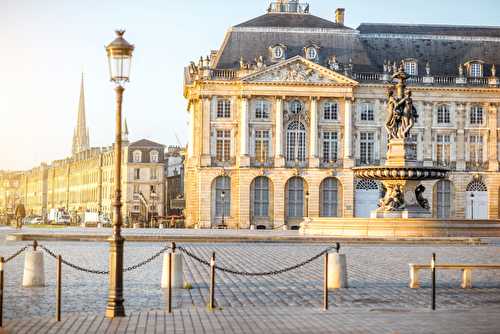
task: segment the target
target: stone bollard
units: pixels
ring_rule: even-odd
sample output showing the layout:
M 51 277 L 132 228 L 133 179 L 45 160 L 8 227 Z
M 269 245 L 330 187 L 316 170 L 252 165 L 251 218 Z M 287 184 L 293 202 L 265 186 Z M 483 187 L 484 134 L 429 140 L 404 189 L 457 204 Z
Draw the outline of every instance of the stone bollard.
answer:
M 97 228 L 100 228 L 98 229 L 102 228 L 102 224 L 100 221 L 97 225 Z
M 251 224 L 253 225 L 250 225 L 250 230 L 255 230 L 255 225 Z
M 347 270 L 346 261 L 346 255 L 337 253 L 329 253 L 328 260 L 328 289 L 348 288 Z
M 177 252 L 172 253 L 172 288 L 183 288 L 184 281 L 183 278 L 183 262 L 182 253 Z M 168 288 L 168 283 L 169 265 L 168 254 L 165 254 L 163 260 L 163 266 L 161 284 L 161 288 Z
M 158 228 L 160 229 L 164 229 L 164 224 L 162 223 L 160 223 Z
M 27 251 L 25 257 L 24 270 L 22 287 L 41 287 L 45 286 L 44 268 L 44 264 L 43 251 L 39 250 L 33 251 Z
M 288 230 L 288 226 L 287 225 L 283 225 L 282 229 L 283 231 L 287 231 Z

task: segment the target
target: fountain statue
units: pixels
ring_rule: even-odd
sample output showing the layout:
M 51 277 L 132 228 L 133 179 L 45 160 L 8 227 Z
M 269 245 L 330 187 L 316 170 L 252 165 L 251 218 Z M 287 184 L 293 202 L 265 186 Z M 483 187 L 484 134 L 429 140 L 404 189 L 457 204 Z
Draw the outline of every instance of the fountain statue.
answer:
M 372 213 L 372 218 L 432 218 L 428 201 L 424 198 L 425 186 L 420 183 L 425 180 L 436 180 L 446 178 L 448 169 L 436 167 L 423 167 L 421 163 L 417 161 L 413 146 L 409 142 L 410 133 L 418 118 L 418 112 L 413 104 L 412 93 L 406 86 L 407 76 L 405 72 L 403 62 L 392 76 L 395 83 L 389 90 L 387 94 L 387 115 L 385 126 L 388 136 L 388 145 L 387 158 L 385 166 L 354 167 L 355 176 L 362 179 L 381 180 L 385 190 L 385 194 L 378 204 L 379 208 Z

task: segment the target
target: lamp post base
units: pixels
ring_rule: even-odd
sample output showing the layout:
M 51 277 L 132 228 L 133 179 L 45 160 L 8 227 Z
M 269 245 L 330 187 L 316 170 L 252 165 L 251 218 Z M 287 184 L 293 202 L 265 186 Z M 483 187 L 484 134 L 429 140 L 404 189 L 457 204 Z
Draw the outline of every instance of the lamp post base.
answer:
M 114 236 L 109 239 L 109 245 L 110 249 L 109 256 L 110 269 L 108 301 L 105 314 L 106 318 L 125 317 L 124 301 L 123 294 L 123 269 L 124 239 L 120 236 Z

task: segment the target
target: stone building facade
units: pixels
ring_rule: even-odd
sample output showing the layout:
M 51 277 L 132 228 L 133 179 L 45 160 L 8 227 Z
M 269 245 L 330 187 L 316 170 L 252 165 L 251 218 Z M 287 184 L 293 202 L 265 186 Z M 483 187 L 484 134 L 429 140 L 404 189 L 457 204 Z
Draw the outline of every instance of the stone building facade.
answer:
M 385 164 L 387 136 L 385 129 L 387 93 L 392 76 L 398 65 L 403 61 L 419 118 L 411 133 L 415 157 L 424 166 L 442 166 L 452 169 L 446 181 L 424 183 L 434 217 L 446 219 L 498 219 L 500 183 L 498 145 L 500 91 L 495 64 L 500 64 L 500 28 L 386 24 L 362 24 L 355 30 L 344 25 L 345 9 L 336 9 L 334 22 L 312 15 L 308 6 L 291 0 L 272 3 L 266 14 L 230 28 L 220 48 L 185 68 L 184 95 L 188 102 L 190 134 L 185 165 L 186 222 L 188 226 L 212 227 L 221 223 L 222 216 L 231 227 L 248 228 L 251 224 L 268 228 L 284 225 L 296 226 L 306 217 L 367 217 L 377 204 L 383 190 L 377 182 L 356 180 L 351 169 L 356 166 Z
M 112 219 L 114 195 L 114 151 L 113 146 L 98 148 L 89 147 L 89 133 L 86 124 L 83 84 L 82 80 L 77 121 L 73 139 L 72 155 L 64 159 L 54 161 L 49 164 L 44 163 L 27 171 L 7 172 L 0 172 L 0 209 L 11 213 L 16 203 L 23 202 L 29 215 L 47 217 L 52 209 L 61 210 L 70 214 L 73 218 L 82 217 L 85 212 L 95 212 Z M 122 213 L 127 222 L 147 222 L 153 217 L 165 216 L 165 146 L 145 139 L 130 143 L 128 139 L 128 127 L 125 120 L 124 127 L 122 173 Z

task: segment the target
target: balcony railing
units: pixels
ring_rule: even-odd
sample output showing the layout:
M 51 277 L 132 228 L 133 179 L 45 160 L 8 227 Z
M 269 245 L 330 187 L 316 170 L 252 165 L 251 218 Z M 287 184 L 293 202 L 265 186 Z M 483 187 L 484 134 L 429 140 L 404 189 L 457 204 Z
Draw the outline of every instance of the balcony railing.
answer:
M 251 166 L 256 167 L 265 167 L 269 168 L 274 166 L 274 159 L 272 158 L 263 159 L 251 158 Z
M 359 166 L 376 166 L 380 165 L 380 160 L 372 160 L 360 159 L 356 159 L 356 165 Z
M 223 160 L 225 161 L 220 160 L 215 157 L 212 157 L 211 159 L 211 163 L 212 167 L 227 167 L 234 166 L 236 161 L 237 160 L 233 157 L 228 160 Z
M 334 161 L 321 161 L 320 166 L 322 168 L 332 169 L 335 168 L 341 168 L 343 165 L 343 160 L 336 160 Z
M 489 162 L 479 162 L 467 161 L 466 164 L 466 169 L 469 171 L 484 171 L 488 170 L 489 164 Z
M 433 166 L 436 167 L 440 167 L 452 169 L 456 169 L 456 162 L 454 161 L 433 161 Z
M 305 3 L 291 2 L 293 3 L 272 2 L 268 8 L 268 12 L 273 13 L 308 13 L 309 11 L 309 4 Z

